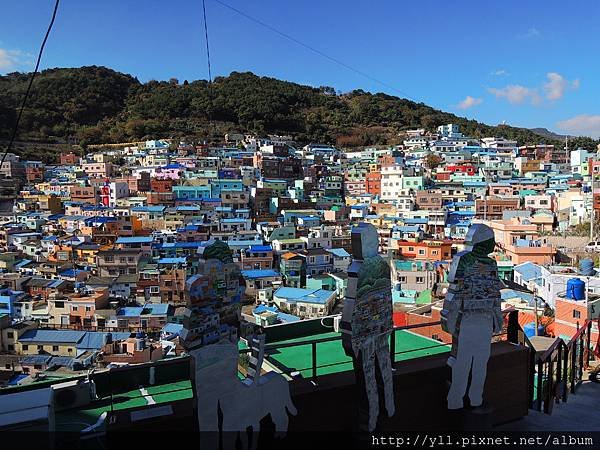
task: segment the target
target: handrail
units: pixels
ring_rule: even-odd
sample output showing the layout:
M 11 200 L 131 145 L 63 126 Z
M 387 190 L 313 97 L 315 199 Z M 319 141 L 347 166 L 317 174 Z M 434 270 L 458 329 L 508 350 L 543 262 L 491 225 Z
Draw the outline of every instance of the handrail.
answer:
M 593 321 L 589 319 L 586 319 L 581 327 L 579 328 L 575 334 L 567 344 L 569 347 L 573 345 L 582 334 L 587 331 L 587 328 L 591 325 Z
M 313 344 L 317 344 L 321 343 L 335 341 L 342 339 L 341 333 L 339 336 L 333 336 L 325 338 L 315 339 L 309 339 L 302 341 L 297 342 L 281 343 L 277 343 L 269 344 L 265 345 L 265 351 L 280 348 L 286 348 L 305 345 Z M 441 321 L 435 321 L 431 322 L 394 327 L 391 332 L 392 334 L 398 331 L 402 331 L 421 328 L 431 326 L 441 325 Z
M 538 411 L 542 411 L 542 405 L 544 413 L 551 414 L 554 403 L 560 401 L 566 402 L 569 393 L 575 393 L 577 388 L 582 381 L 584 367 L 589 365 L 591 354 L 590 344 L 593 320 L 587 319 L 571 339 L 567 342 L 560 338 L 556 339 L 549 348 L 542 353 L 533 354 L 531 373 L 531 379 L 535 380 L 537 374 L 537 399 L 534 405 Z

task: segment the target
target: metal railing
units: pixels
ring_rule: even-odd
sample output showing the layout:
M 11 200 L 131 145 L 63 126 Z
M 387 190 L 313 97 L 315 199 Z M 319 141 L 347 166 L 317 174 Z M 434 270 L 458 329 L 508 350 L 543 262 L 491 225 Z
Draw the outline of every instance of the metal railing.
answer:
M 585 368 L 589 366 L 592 355 L 591 343 L 592 321 L 587 319 L 570 341 L 566 342 L 558 337 L 551 346 L 542 353 L 536 352 L 528 338 L 523 334 L 523 343 L 532 349 L 532 363 L 530 369 L 530 385 L 532 389 L 530 397 L 530 407 L 547 414 L 551 414 L 555 403 L 566 402 L 569 395 L 575 393 L 582 382 Z
M 318 369 L 322 369 L 335 366 L 339 366 L 352 363 L 352 359 L 348 356 L 342 361 L 326 364 L 319 364 L 318 349 L 320 344 L 342 340 L 342 336 L 341 335 L 321 338 L 319 339 L 309 339 L 297 342 L 279 343 L 274 343 L 265 345 L 265 358 L 282 373 L 291 377 L 296 373 L 303 374 L 309 373 L 308 380 L 316 381 L 318 377 Z M 288 348 L 301 347 L 304 346 L 310 346 L 310 356 L 311 364 L 307 367 L 287 367 L 278 362 L 272 357 L 278 350 Z M 425 323 L 394 327 L 391 333 L 390 340 L 390 356 L 393 363 L 397 355 L 436 348 L 447 347 L 451 344 L 441 342 L 437 345 L 416 348 L 404 351 L 396 352 L 396 333 L 400 331 L 408 331 L 421 328 L 441 325 L 441 321 L 434 321 Z M 250 353 L 250 349 L 240 349 L 240 354 Z

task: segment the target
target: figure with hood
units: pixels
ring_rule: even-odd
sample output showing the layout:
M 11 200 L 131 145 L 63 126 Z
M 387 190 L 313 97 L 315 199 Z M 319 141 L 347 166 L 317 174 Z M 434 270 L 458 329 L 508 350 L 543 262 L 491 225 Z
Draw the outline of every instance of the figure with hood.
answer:
M 498 275 L 496 261 L 488 256 L 496 248 L 493 230 L 484 224 L 472 224 L 465 238 L 466 249 L 453 257 L 448 278 L 449 287 L 442 311 L 442 328 L 453 336 L 453 353 L 447 362 L 452 368 L 452 381 L 447 400 L 449 409 L 463 409 L 463 398 L 467 390 L 471 406 L 476 407 L 483 405 L 483 392 L 491 346 L 492 335 L 502 330 L 503 322 L 500 291 L 501 285 Z M 468 387 L 470 373 L 472 381 Z

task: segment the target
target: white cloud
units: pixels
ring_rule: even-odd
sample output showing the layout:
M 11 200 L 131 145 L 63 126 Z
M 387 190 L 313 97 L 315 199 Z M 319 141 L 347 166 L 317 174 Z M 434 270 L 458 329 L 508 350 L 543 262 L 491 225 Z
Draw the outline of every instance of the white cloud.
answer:
M 488 88 L 488 91 L 498 98 L 505 98 L 510 104 L 520 104 L 528 100 L 533 105 L 539 105 L 541 102 L 541 98 L 537 92 L 537 90 L 519 85 L 509 85 L 503 88 Z
M 557 100 L 563 97 L 566 90 L 569 89 L 577 89 L 580 84 L 579 79 L 570 82 L 561 75 L 555 72 L 547 73 L 547 77 L 548 81 L 542 86 L 546 94 L 546 98 L 552 101 Z
M 465 110 L 478 105 L 482 103 L 483 99 L 479 98 L 475 98 L 469 95 L 465 97 L 465 99 L 458 103 L 457 106 L 460 110 L 461 109 Z
M 502 88 L 488 88 L 488 92 L 496 96 L 496 98 L 505 98 L 510 104 L 521 104 L 527 101 L 537 107 L 543 103 L 543 98 L 539 91 L 541 91 L 546 100 L 551 102 L 561 99 L 567 91 L 579 89 L 580 83 L 580 79 L 569 81 L 560 74 L 555 72 L 548 72 L 546 76 L 547 81 L 539 87 L 526 87 L 518 84 L 508 85 Z
M 30 55 L 23 52 L 19 50 L 9 50 L 4 48 L 0 48 L 0 71 L 7 71 L 15 69 L 17 66 L 25 64 L 28 65 L 32 63 L 29 61 Z
M 600 115 L 594 115 L 582 114 L 557 123 L 558 128 L 572 134 L 579 135 L 590 136 L 596 138 L 600 138 Z
M 498 69 L 491 72 L 490 75 L 495 76 L 508 76 L 510 75 L 509 72 L 503 69 Z
M 533 26 L 528 29 L 526 33 L 520 35 L 521 38 L 532 39 L 541 37 L 542 34 L 540 30 Z

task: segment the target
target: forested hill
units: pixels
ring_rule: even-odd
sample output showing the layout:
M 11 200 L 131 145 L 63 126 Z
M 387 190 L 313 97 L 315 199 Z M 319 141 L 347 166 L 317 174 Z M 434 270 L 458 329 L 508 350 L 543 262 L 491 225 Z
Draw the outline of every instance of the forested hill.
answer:
M 465 134 L 476 137 L 503 136 L 526 144 L 559 142 L 526 129 L 506 126 L 490 126 L 440 111 L 423 104 L 384 94 L 371 94 L 359 90 L 337 95 L 332 87 L 315 88 L 247 73 L 232 73 L 227 77 L 217 77 L 211 86 L 204 80 L 190 82 L 176 80 L 141 83 L 134 77 L 103 67 L 92 66 L 79 68 L 46 69 L 36 77 L 30 99 L 23 115 L 18 140 L 40 142 L 79 142 L 85 144 L 111 142 L 126 142 L 152 137 L 178 137 L 201 138 L 229 131 L 290 134 L 300 142 L 325 142 L 347 147 L 376 144 L 394 143 L 400 130 L 423 127 L 429 129 L 444 123 L 457 123 Z M 8 138 L 27 84 L 28 74 L 14 73 L 0 77 L 0 141 Z M 582 145 L 593 145 L 593 141 L 582 139 Z

